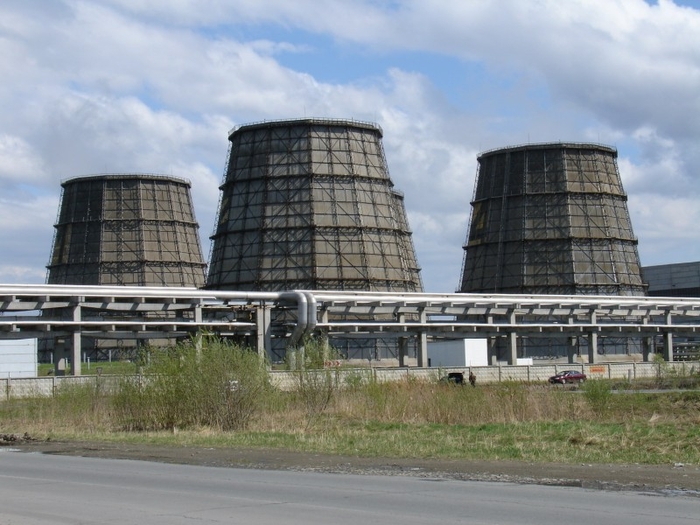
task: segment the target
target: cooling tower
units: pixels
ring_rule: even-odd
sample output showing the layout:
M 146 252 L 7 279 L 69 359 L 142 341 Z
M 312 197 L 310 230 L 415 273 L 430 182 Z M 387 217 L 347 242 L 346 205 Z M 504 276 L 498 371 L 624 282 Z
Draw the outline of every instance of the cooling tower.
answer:
M 199 287 L 204 286 L 206 265 L 203 261 L 197 223 L 195 219 L 190 194 L 190 182 L 181 179 L 165 176 L 135 174 L 75 177 L 62 183 L 62 195 L 47 278 L 48 284 L 160 286 Z
M 391 291 L 409 292 L 422 291 L 422 285 L 401 194 L 393 189 L 381 143 L 382 130 L 374 124 L 346 120 L 301 119 L 258 123 L 241 126 L 229 133 L 230 151 L 225 179 L 220 188 L 222 192 L 213 242 L 207 288 L 270 291 L 300 289 Z
M 594 144 L 550 143 L 510 147 L 486 152 L 478 157 L 478 171 L 472 205 L 472 212 L 468 237 L 466 244 L 460 288 L 461 292 L 548 294 L 644 295 L 636 238 L 633 233 L 624 192 L 617 167 L 617 150 Z

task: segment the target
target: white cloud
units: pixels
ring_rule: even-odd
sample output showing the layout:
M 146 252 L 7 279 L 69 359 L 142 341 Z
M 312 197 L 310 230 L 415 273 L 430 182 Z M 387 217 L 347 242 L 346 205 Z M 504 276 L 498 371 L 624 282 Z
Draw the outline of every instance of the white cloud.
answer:
M 382 126 L 391 175 L 398 190 L 403 190 L 426 287 L 431 291 L 452 291 L 458 280 L 478 151 L 517 143 L 559 140 L 604 142 L 619 147 L 622 180 L 630 196 L 630 211 L 645 265 L 700 257 L 700 233 L 694 228 L 700 142 L 700 10 L 680 7 L 667 0 L 651 5 L 641 0 L 571 0 L 455 2 L 451 0 L 387 2 L 366 1 L 208 0 L 68 0 L 49 2 L 11 0 L 0 5 L 0 103 L 5 109 L 0 127 L 0 186 L 5 191 L 0 214 L 0 281 L 42 275 L 48 255 L 62 179 L 94 172 L 161 172 L 190 179 L 206 257 L 226 158 L 228 129 L 251 121 L 312 116 L 378 121 Z M 316 60 L 319 37 L 336 41 L 327 68 L 345 69 L 344 83 L 329 82 L 320 68 L 315 74 L 285 64 L 285 55 Z M 430 60 L 438 55 L 452 57 L 452 71 L 435 72 Z M 362 62 L 374 60 L 384 66 L 365 72 Z
M 671 262 L 683 262 L 696 261 L 700 259 L 700 253 L 697 248 L 698 240 L 697 226 L 700 222 L 700 207 L 696 198 L 674 197 L 663 196 L 653 193 L 642 193 L 631 195 L 630 200 L 631 216 L 634 226 L 636 236 L 640 239 L 639 248 L 640 257 L 644 265 L 664 264 Z
M 0 181 L 11 181 L 16 183 L 20 182 L 24 184 L 40 181 L 47 174 L 41 158 L 30 144 L 20 137 L 4 134 L 0 136 Z
M 0 197 L 0 249 L 0 283 L 24 282 L 29 283 L 44 283 L 46 272 L 45 264 L 49 261 L 53 232 L 53 225 L 56 219 L 58 196 L 35 196 L 30 191 L 21 191 L 5 192 Z

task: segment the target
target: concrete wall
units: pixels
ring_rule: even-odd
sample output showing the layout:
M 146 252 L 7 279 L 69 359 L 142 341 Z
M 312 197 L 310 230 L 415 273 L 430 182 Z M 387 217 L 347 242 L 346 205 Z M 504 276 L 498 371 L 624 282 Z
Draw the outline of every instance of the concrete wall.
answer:
M 672 375 L 685 376 L 700 372 L 700 362 L 644 363 L 631 363 L 590 364 L 576 365 L 565 364 L 551 365 L 470 367 L 477 377 L 477 384 L 494 383 L 507 381 L 530 382 L 545 382 L 551 376 L 563 370 L 582 370 L 591 379 L 648 379 Z M 15 398 L 53 396 L 61 387 L 69 385 L 99 385 L 101 391 L 115 390 L 119 383 L 120 376 L 106 376 L 55 376 L 9 379 L 0 377 L 0 401 Z M 381 382 L 398 381 L 409 379 L 428 381 L 436 381 L 451 371 L 468 373 L 469 368 L 459 367 L 452 367 L 443 369 L 417 368 L 375 368 L 339 369 L 332 371 L 340 386 L 365 382 L 372 380 Z M 289 390 L 295 388 L 296 382 L 294 372 L 272 371 L 270 380 L 278 389 Z

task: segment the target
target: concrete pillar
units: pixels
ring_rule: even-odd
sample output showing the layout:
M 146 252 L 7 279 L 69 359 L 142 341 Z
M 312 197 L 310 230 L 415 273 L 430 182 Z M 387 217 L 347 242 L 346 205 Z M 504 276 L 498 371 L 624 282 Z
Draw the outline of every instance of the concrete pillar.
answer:
M 272 355 L 271 332 L 270 328 L 271 322 L 271 308 L 263 304 L 256 307 L 256 349 L 258 354 L 261 359 L 265 359 L 266 353 L 271 362 L 273 357 Z
M 668 362 L 673 362 L 673 334 L 670 328 L 664 332 L 664 360 Z M 672 316 L 671 312 L 666 312 L 666 325 L 672 325 Z
M 512 332 L 508 334 L 508 365 L 517 365 L 517 332 Z
M 75 328 L 75 329 L 67 340 L 67 344 L 70 345 L 71 355 L 71 375 L 77 376 L 81 376 L 81 336 L 82 332 L 80 328 Z M 79 303 L 72 308 L 72 321 L 79 323 L 81 320 L 81 308 Z
M 328 333 L 327 329 L 324 329 L 319 332 L 320 343 L 321 342 L 325 358 L 326 360 L 330 353 L 330 347 Z M 327 324 L 328 322 L 328 310 L 322 310 L 321 315 L 321 322 Z M 336 359 L 339 356 L 335 355 L 332 359 Z
M 569 344 L 567 348 L 567 360 L 569 364 L 573 364 L 576 362 L 577 350 L 577 341 L 578 343 L 577 337 L 573 336 L 568 338 Z
M 422 330 L 417 337 L 417 347 L 416 351 L 417 355 L 417 366 L 420 368 L 424 368 L 428 366 L 427 334 Z M 421 309 L 420 314 L 420 323 L 423 324 L 427 323 L 427 315 L 425 309 Z
M 71 351 L 72 355 L 71 360 L 71 375 L 77 376 L 81 375 L 81 331 L 77 331 L 72 334 L 69 338 L 69 343 L 71 347 Z
M 397 339 L 398 349 L 398 354 L 399 366 L 402 367 L 408 366 L 407 360 L 408 348 L 408 337 L 400 337 Z M 397 322 L 401 324 L 405 324 L 405 314 L 397 314 Z
M 648 362 L 652 361 L 654 352 L 654 337 L 644 337 L 642 340 L 643 362 Z
M 398 340 L 399 364 L 400 367 L 408 367 L 408 338 L 404 337 L 400 337 Z
M 68 353 L 66 347 L 66 341 L 62 338 L 54 338 L 53 343 L 52 358 L 54 365 L 54 374 L 57 376 L 64 376 L 66 371 L 66 365 L 68 358 Z
M 591 365 L 598 361 L 598 335 L 596 331 L 591 331 L 588 336 L 588 361 Z
M 511 330 L 508 335 L 508 365 L 517 365 L 517 333 L 515 330 L 514 326 L 516 323 L 516 315 L 514 311 L 509 312 L 509 323 L 511 326 Z
M 591 310 L 590 317 L 590 323 L 592 326 L 591 331 L 588 336 L 588 362 L 591 364 L 598 362 L 598 344 L 597 321 L 596 312 Z
M 498 349 L 497 344 L 498 338 L 493 336 L 487 336 L 487 361 L 489 365 L 495 366 L 498 361 Z M 486 320 L 487 324 L 492 325 L 494 321 L 493 315 L 490 314 L 486 316 Z
M 670 330 L 663 333 L 664 347 L 664 360 L 668 362 L 672 362 L 674 358 L 673 353 L 673 334 Z
M 197 358 L 197 360 L 201 359 L 201 356 L 203 348 L 203 340 L 202 329 L 200 326 L 195 333 L 194 338 L 195 351 Z M 201 305 L 196 305 L 193 309 L 193 317 L 194 323 L 198 324 L 202 324 L 202 309 Z M 138 341 L 137 344 L 138 347 Z

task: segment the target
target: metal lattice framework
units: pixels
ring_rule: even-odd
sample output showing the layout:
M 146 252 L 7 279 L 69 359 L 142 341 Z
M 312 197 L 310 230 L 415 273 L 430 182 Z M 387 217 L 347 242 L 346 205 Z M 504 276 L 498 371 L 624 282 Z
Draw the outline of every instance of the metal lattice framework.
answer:
M 115 174 L 73 178 L 62 183 L 62 195 L 46 282 L 53 284 L 169 286 L 200 287 L 204 285 L 206 265 L 203 261 L 199 236 L 190 195 L 190 182 L 167 176 L 135 174 Z
M 642 280 L 637 246 L 627 208 L 627 201 L 618 172 L 615 149 L 598 144 L 551 143 L 511 147 L 486 152 L 478 157 L 479 167 L 472 204 L 472 212 L 459 292 L 609 295 L 644 295 L 645 288 Z
M 297 289 L 370 290 L 406 292 L 422 292 L 422 285 L 401 194 L 393 189 L 381 142 L 382 130 L 374 124 L 347 120 L 301 119 L 248 124 L 232 131 L 229 137 L 231 144 L 226 177 L 220 188 L 222 192 L 212 247 L 207 285 L 211 289 L 260 290 L 267 291 Z

